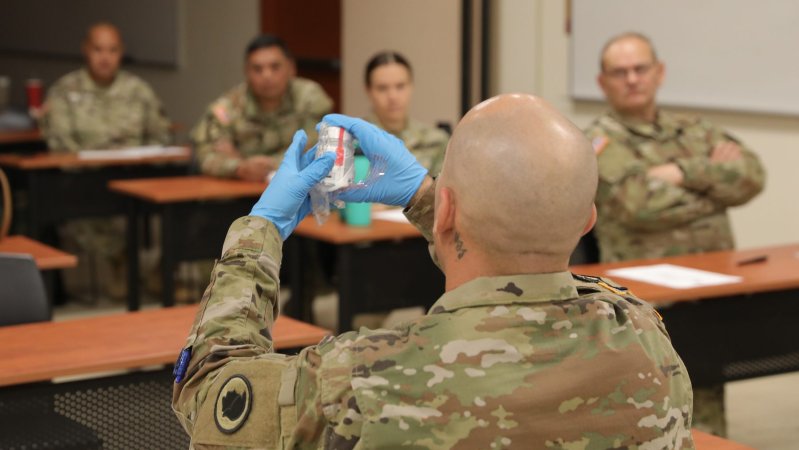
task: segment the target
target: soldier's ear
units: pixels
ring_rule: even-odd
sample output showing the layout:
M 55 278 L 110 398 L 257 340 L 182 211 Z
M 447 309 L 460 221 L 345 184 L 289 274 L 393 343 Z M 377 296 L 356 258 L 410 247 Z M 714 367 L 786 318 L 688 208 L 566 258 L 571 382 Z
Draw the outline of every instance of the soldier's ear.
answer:
M 439 235 L 446 234 L 454 229 L 455 221 L 455 200 L 452 191 L 446 187 L 441 187 L 437 193 L 434 215 L 433 233 Z

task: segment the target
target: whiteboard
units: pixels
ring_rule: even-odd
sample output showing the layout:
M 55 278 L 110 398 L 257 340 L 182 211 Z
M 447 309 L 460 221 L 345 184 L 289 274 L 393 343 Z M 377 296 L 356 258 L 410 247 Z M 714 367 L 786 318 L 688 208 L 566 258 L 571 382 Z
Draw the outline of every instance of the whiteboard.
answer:
M 610 37 L 626 31 L 638 31 L 650 37 L 655 45 L 659 58 L 666 65 L 666 76 L 658 95 L 658 103 L 667 105 L 794 115 L 799 115 L 799 2 L 785 0 L 573 0 L 571 54 L 571 97 L 582 100 L 604 100 L 603 95 L 596 82 L 599 66 L 599 55 L 603 45 Z
M 126 46 L 125 61 L 136 64 L 149 64 L 179 66 L 179 9 L 178 0 L 3 0 L 0 10 L 0 52 L 62 57 L 80 57 L 80 47 L 88 26 L 99 21 L 109 21 L 119 28 Z

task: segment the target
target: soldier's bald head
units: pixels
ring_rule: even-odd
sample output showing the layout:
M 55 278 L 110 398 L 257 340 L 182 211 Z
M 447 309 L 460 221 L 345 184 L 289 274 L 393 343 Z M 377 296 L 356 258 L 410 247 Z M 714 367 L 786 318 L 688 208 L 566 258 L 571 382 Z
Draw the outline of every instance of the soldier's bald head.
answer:
M 84 43 L 89 43 L 98 40 L 105 40 L 110 39 L 115 40 L 120 46 L 122 43 L 122 38 L 118 28 L 114 25 L 108 22 L 98 22 L 88 27 L 84 39 Z
M 464 117 L 455 130 L 449 145 L 439 183 L 439 188 L 448 188 L 452 192 L 456 209 L 455 228 L 484 252 L 500 258 L 536 254 L 567 260 L 593 216 L 593 202 L 597 185 L 597 163 L 592 147 L 581 131 L 544 100 L 525 94 L 509 94 L 492 98 L 475 107 Z

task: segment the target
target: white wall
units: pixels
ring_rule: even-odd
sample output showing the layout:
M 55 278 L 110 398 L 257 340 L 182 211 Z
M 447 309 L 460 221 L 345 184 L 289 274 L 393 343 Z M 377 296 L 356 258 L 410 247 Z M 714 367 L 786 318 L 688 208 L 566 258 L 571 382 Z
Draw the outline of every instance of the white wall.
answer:
M 569 70 L 569 35 L 565 32 L 566 14 L 565 2 L 558 0 L 494 0 L 494 17 L 501 22 L 492 30 L 501 47 L 493 53 L 495 72 L 492 94 L 518 91 L 534 93 L 548 100 L 578 125 L 584 127 L 605 110 L 604 104 L 572 101 L 568 96 Z M 799 177 L 794 173 L 799 165 L 799 117 L 779 116 L 733 112 L 683 110 L 690 113 L 700 114 L 738 137 L 758 153 L 767 171 L 767 185 L 762 194 L 748 204 L 730 211 L 739 248 L 773 245 L 799 241 L 799 209 L 797 205 L 796 194 L 799 189 Z M 768 69 L 763 70 L 763 83 L 768 82 Z
M 434 1 L 418 0 L 342 0 L 342 111 L 347 114 L 361 116 L 368 114 L 369 106 L 365 92 L 363 79 L 365 66 L 371 56 L 381 50 L 395 50 L 407 57 L 413 66 L 415 79 L 413 100 L 411 106 L 411 117 L 432 125 L 439 121 L 449 121 L 454 125 L 459 118 L 460 104 L 460 0 L 438 0 Z
M 142 77 L 151 84 L 164 103 L 171 119 L 189 128 L 193 126 L 209 103 L 229 88 L 243 79 L 243 52 L 247 42 L 259 32 L 260 9 L 258 0 L 241 0 L 226 2 L 211 0 L 180 0 L 181 25 L 181 63 L 178 69 L 135 66 L 124 68 Z M 41 78 L 48 87 L 63 74 L 79 67 L 80 61 L 59 60 L 31 57 L 12 57 L 0 56 L 0 74 L 12 77 L 12 103 L 19 105 L 24 102 L 24 79 L 31 77 Z

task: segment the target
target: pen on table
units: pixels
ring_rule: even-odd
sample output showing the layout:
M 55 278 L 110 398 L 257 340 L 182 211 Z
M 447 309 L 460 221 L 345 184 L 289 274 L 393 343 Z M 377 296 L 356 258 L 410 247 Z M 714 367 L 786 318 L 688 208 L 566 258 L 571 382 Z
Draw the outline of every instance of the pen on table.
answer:
M 737 265 L 741 266 L 742 265 L 746 265 L 764 262 L 768 260 L 768 255 L 760 255 L 758 256 L 757 256 L 741 260 L 737 262 Z

